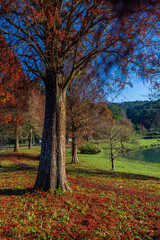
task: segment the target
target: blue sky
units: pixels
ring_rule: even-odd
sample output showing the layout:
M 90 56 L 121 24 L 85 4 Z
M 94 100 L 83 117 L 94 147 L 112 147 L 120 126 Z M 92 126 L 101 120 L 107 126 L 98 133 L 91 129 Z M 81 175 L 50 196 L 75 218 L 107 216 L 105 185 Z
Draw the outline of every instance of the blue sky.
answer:
M 148 90 L 149 84 L 147 85 L 145 82 L 145 86 L 142 80 L 138 79 L 131 82 L 133 82 L 133 87 L 126 86 L 124 90 L 120 93 L 120 95 L 115 98 L 115 96 L 110 96 L 108 100 L 109 101 L 114 102 L 118 102 L 118 103 L 122 102 L 135 101 L 142 101 L 149 100 L 149 88 Z

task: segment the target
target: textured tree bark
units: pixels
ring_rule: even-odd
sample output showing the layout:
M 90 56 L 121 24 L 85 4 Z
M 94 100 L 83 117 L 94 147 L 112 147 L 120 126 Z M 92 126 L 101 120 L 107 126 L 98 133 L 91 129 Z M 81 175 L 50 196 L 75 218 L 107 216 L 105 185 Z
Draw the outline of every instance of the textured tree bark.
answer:
M 15 139 L 14 152 L 19 152 L 19 131 L 18 126 L 15 126 Z
M 55 78 L 54 80 L 52 72 L 45 82 L 46 95 L 45 118 L 41 150 L 41 154 L 38 172 L 37 177 L 34 188 L 44 191 L 51 190 L 52 192 L 56 189 L 60 189 L 64 191 L 71 191 L 67 181 L 65 167 L 65 150 L 66 116 L 66 90 L 59 87 Z
M 32 128 L 30 126 L 29 135 L 29 149 L 32 149 L 33 148 L 32 139 Z
M 71 163 L 78 163 L 79 161 L 78 160 L 77 151 L 76 138 L 74 130 L 74 127 L 72 127 L 72 159 Z

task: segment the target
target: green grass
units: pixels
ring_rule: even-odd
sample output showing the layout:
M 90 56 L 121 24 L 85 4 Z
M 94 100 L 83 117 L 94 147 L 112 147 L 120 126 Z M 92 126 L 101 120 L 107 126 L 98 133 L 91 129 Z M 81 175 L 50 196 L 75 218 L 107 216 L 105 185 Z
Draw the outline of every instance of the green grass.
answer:
M 86 171 L 83 169 L 88 169 L 88 171 L 94 171 L 100 169 L 107 170 L 111 171 L 111 163 L 110 159 L 106 156 L 104 152 L 97 155 L 92 155 L 78 154 L 78 157 L 80 162 L 78 164 L 74 165 L 69 164 L 70 162 L 70 154 L 65 154 L 67 155 L 66 162 L 67 162 L 66 167 L 68 171 L 73 171 L 82 172 Z M 149 176 L 160 177 L 160 164 L 146 163 L 139 161 L 130 160 L 125 158 L 120 157 L 114 160 L 115 166 L 116 171 L 124 173 L 131 173 L 144 175 Z
M 67 164 L 66 164 L 68 172 L 69 171 L 75 171 L 79 172 L 83 171 L 84 173 L 84 169 L 88 169 L 90 171 L 94 171 L 100 169 L 102 169 L 106 171 L 110 171 L 111 169 L 111 161 L 109 158 L 108 150 L 105 149 L 108 148 L 107 142 L 103 141 L 98 141 L 101 142 L 97 145 L 99 146 L 104 150 L 102 153 L 94 155 L 82 154 L 81 155 L 78 151 L 78 157 L 80 162 L 75 166 L 69 165 L 70 161 L 70 150 L 66 150 L 66 160 Z M 135 160 L 131 160 L 126 158 L 120 157 L 119 157 L 114 160 L 116 172 L 128 173 L 139 174 L 149 176 L 160 177 L 160 164 L 149 163 Z M 157 140 L 155 139 L 139 139 L 139 144 L 138 146 L 147 146 L 149 149 L 151 145 L 156 144 L 157 144 Z M 135 151 L 137 146 L 131 143 L 127 143 L 126 147 L 133 149 Z
M 70 164 L 71 160 L 71 150 L 67 148 L 66 153 L 66 168 L 68 172 L 84 172 L 85 170 L 90 171 L 95 171 L 101 169 L 106 171 L 110 171 L 111 169 L 111 162 L 108 155 L 108 150 L 104 150 L 104 151 L 98 154 L 93 155 L 87 154 L 80 154 L 78 151 L 78 155 L 79 163 L 77 164 Z M 128 158 L 126 158 L 119 157 L 114 160 L 116 172 L 129 173 L 145 175 L 147 176 L 160 177 L 160 164 L 148 163 L 140 161 L 127 159 Z M 26 147 L 20 148 L 20 152 L 17 154 L 22 155 L 39 156 L 40 154 L 40 146 L 34 146 L 33 149 L 29 149 Z M 139 145 L 143 146 L 147 146 L 150 147 L 150 145 L 158 143 L 156 139 L 139 139 Z M 6 155 L 4 154 L 12 153 L 13 149 L 7 149 L 2 151 L 0 151 L 0 153 Z M 101 148 L 105 149 L 108 147 L 107 143 L 101 142 L 100 140 L 100 144 L 98 144 Z M 126 146 L 128 147 L 132 147 L 134 149 L 135 147 L 136 146 L 130 143 Z M 36 163 L 33 163 L 38 165 L 37 161 Z
M 159 139 L 144 139 L 140 138 L 139 140 L 139 144 L 143 146 L 149 146 L 153 144 L 160 144 L 160 143 Z
M 160 218 L 159 211 L 159 205 L 160 193 L 158 187 L 160 180 L 158 172 L 159 164 L 151 164 L 120 158 L 115 161 L 116 171 L 111 171 L 111 165 L 104 152 L 97 155 L 92 155 L 78 154 L 80 162 L 77 164 L 70 164 L 71 160 L 71 149 L 66 149 L 66 165 L 68 181 L 72 189 L 72 193 L 68 194 L 58 191 L 54 194 L 47 192 L 32 192 L 35 181 L 39 162 L 38 157 L 40 153 L 40 147 L 37 146 L 30 150 L 26 148 L 21 148 L 19 153 L 13 153 L 11 149 L 0 152 L 0 156 L 3 158 L 0 170 L 0 235 L 2 240 L 34 240 L 32 239 L 41 240 L 45 239 L 64 240 L 76 239 L 85 240 L 93 239 L 122 240 L 140 239 L 156 240 L 160 239 L 159 227 L 158 226 Z

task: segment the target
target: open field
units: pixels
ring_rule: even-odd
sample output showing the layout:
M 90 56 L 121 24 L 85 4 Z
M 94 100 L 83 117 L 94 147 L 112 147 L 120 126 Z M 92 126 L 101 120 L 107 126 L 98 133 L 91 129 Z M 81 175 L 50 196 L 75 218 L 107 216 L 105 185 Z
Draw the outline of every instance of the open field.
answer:
M 32 191 L 36 176 L 39 159 L 40 147 L 34 147 L 31 151 L 26 148 L 21 149 L 21 152 L 16 154 L 8 150 L 0 153 L 3 158 L 0 172 L 0 239 L 6 240 L 11 239 L 24 239 L 28 240 L 35 239 L 78 239 L 105 239 L 110 240 L 115 239 L 134 239 L 138 240 L 147 239 L 152 239 L 156 240 L 160 239 L 160 193 L 159 189 L 160 179 L 160 164 L 149 164 L 120 158 L 115 161 L 116 171 L 111 171 L 110 161 L 106 157 L 104 153 L 97 155 L 79 155 L 80 163 L 76 164 L 70 164 L 71 159 L 70 150 L 66 150 L 66 164 L 68 180 L 72 189 L 72 194 L 67 194 L 63 193 L 59 190 L 55 194 Z

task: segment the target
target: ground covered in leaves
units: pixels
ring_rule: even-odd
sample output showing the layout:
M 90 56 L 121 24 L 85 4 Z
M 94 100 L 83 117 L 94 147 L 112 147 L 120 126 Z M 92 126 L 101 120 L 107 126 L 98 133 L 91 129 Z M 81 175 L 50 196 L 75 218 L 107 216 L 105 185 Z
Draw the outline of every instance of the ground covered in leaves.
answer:
M 0 239 L 22 239 L 30 240 L 37 239 L 69 239 L 109 239 L 126 239 L 130 240 L 151 239 L 157 240 L 160 239 L 160 197 L 159 188 L 160 178 L 139 175 L 97 170 L 93 173 L 89 174 L 85 173 L 76 173 L 76 171 L 68 171 L 68 180 L 72 189 L 72 193 L 66 194 L 59 191 L 53 194 L 49 192 L 45 193 L 32 191 L 36 176 L 38 163 L 38 157 L 20 154 L 21 155 L 10 155 L 4 157 L 0 171 Z

